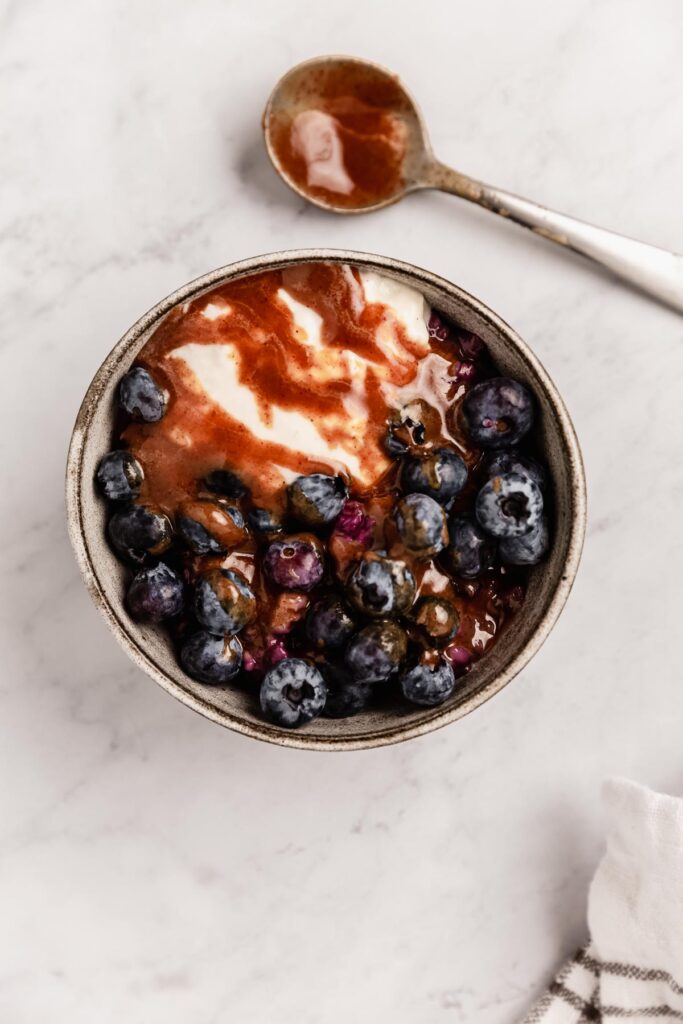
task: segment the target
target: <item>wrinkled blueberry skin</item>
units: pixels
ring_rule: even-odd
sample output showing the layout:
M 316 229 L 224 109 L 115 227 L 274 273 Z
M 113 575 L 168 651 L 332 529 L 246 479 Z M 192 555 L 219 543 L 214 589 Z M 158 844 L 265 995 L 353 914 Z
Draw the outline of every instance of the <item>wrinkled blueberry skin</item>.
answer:
M 461 350 L 467 359 L 477 361 L 486 355 L 486 346 L 482 339 L 470 332 L 460 331 L 458 334 L 458 343 Z
M 108 533 L 111 542 L 116 551 L 132 561 L 142 564 L 151 556 L 160 555 L 170 547 L 173 533 L 170 521 L 166 515 L 151 506 L 131 505 L 114 514 L 109 522 Z
M 356 630 L 356 623 L 347 610 L 341 599 L 335 593 L 324 596 L 313 605 L 308 612 L 305 627 L 308 638 L 318 650 L 333 650 L 342 648 Z
M 467 360 L 462 361 L 457 361 L 449 372 L 452 380 L 456 383 L 461 384 L 471 384 L 478 373 L 476 364 Z
M 450 697 L 455 687 L 455 675 L 449 663 L 442 662 L 434 669 L 424 665 L 418 665 L 402 675 L 400 681 L 401 688 L 406 699 L 415 704 L 422 706 L 436 706 L 442 703 Z
M 247 517 L 249 526 L 255 533 L 267 535 L 271 534 L 274 535 L 281 533 L 283 529 L 281 522 L 267 509 L 259 507 L 254 507 L 248 513 Z
M 542 516 L 535 527 L 528 533 L 518 537 L 512 537 L 501 540 L 499 547 L 501 559 L 508 564 L 520 566 L 524 565 L 529 566 L 538 564 L 543 558 L 547 552 L 549 544 L 549 538 L 547 518 Z
M 394 521 L 400 537 L 406 548 L 417 557 L 425 558 L 437 553 L 445 547 L 448 537 L 445 512 L 440 504 L 426 494 L 420 493 L 412 493 L 401 499 L 394 510 Z
M 226 469 L 219 469 L 211 472 L 205 477 L 204 482 L 207 488 L 214 493 L 224 497 L 236 500 L 245 497 L 249 492 L 247 487 L 236 473 Z
M 426 494 L 441 504 L 446 505 L 461 491 L 466 482 L 468 473 L 466 465 L 457 452 L 447 448 L 433 450 L 425 459 L 410 454 L 404 458 L 401 471 L 401 484 L 404 492 L 418 492 Z
M 137 573 L 129 587 L 126 600 L 128 609 L 133 618 L 137 620 L 159 622 L 179 614 L 183 608 L 183 582 L 173 570 L 163 563 L 159 563 L 157 566 L 144 569 Z
M 141 367 L 134 367 L 122 378 L 119 388 L 119 401 L 121 406 L 132 418 L 146 422 L 158 422 L 163 416 L 166 410 L 167 398 L 165 393 L 154 380 L 149 372 Z
M 234 634 L 238 632 L 254 618 L 256 611 L 256 601 L 254 595 L 246 581 L 240 574 L 232 570 L 215 569 L 210 570 L 199 577 L 195 585 L 194 600 L 194 613 L 199 623 L 208 631 L 215 634 Z
M 404 562 L 379 555 L 375 553 L 369 553 L 355 565 L 347 583 L 347 594 L 353 606 L 362 613 L 372 617 L 392 616 L 406 612 L 412 606 L 416 591 L 415 577 Z
M 445 317 L 438 313 L 432 311 L 428 323 L 428 332 L 430 337 L 435 338 L 441 341 L 447 341 L 451 336 L 452 329 Z
M 545 468 L 538 462 L 530 456 L 519 453 L 516 449 L 493 452 L 485 461 L 484 466 L 486 475 L 489 479 L 500 474 L 512 472 L 528 475 L 536 484 L 544 492 L 547 482 L 547 476 Z
M 176 516 L 176 525 L 179 533 L 192 552 L 200 556 L 225 553 L 228 549 L 202 525 L 190 516 L 179 511 Z M 210 500 L 205 502 L 202 498 L 202 504 L 212 508 L 217 508 L 225 516 L 229 516 L 239 530 L 245 529 L 245 522 L 241 512 L 237 507 L 216 503 Z
M 456 608 L 447 600 L 433 596 L 429 596 L 420 600 L 415 609 L 413 617 L 415 622 L 424 632 L 431 642 L 440 645 L 449 642 L 458 632 L 460 625 L 460 618 Z
M 112 501 L 131 501 L 138 496 L 144 475 L 141 465 L 130 452 L 123 450 L 117 450 L 109 453 L 101 459 L 96 474 L 96 481 L 104 497 Z
M 394 621 L 387 620 L 371 623 L 358 632 L 348 644 L 345 654 L 345 664 L 354 680 L 370 684 L 384 681 L 393 673 L 397 671 L 407 651 L 407 638 L 403 629 Z
M 286 728 L 297 728 L 320 714 L 325 705 L 327 690 L 323 677 L 315 666 L 301 659 L 295 658 L 288 658 L 281 661 L 265 675 L 261 685 L 260 696 L 260 704 L 265 717 L 276 724 Z
M 511 472 L 494 477 L 484 485 L 477 496 L 475 508 L 477 520 L 484 530 L 498 538 L 519 537 L 535 528 L 539 521 L 543 512 L 543 498 L 540 490 L 529 476 Z
M 334 526 L 334 534 L 357 542 L 367 547 L 371 545 L 376 523 L 375 519 L 366 514 L 364 505 L 357 501 L 347 501 L 344 506 Z
M 198 681 L 212 685 L 225 684 L 238 673 L 242 662 L 242 645 L 236 636 L 217 636 L 209 632 L 200 630 L 188 638 L 183 645 L 180 652 L 180 662 L 186 673 Z
M 324 561 L 320 548 L 312 541 L 294 537 L 289 537 L 274 541 L 269 546 L 264 554 L 263 565 L 266 575 L 276 584 L 285 589 L 309 591 L 321 581 L 324 574 Z
M 328 662 L 321 669 L 328 691 L 323 716 L 329 718 L 339 719 L 351 717 L 363 711 L 371 699 L 373 690 L 371 684 L 353 679 L 344 667 Z
M 290 513 L 299 521 L 311 527 L 323 526 L 332 522 L 340 513 L 348 497 L 348 489 L 342 477 L 316 473 L 296 478 L 288 487 L 288 497 Z
M 479 447 L 492 448 L 508 447 L 518 443 L 531 427 L 533 420 L 533 402 L 529 391 L 522 383 L 507 378 L 500 377 L 487 380 L 475 386 L 467 393 L 462 406 L 463 419 L 469 436 Z
M 462 517 L 452 516 L 449 521 L 449 543 L 442 558 L 453 574 L 464 579 L 475 579 L 491 568 L 495 557 L 496 546 L 495 541 L 484 532 L 478 524 Z

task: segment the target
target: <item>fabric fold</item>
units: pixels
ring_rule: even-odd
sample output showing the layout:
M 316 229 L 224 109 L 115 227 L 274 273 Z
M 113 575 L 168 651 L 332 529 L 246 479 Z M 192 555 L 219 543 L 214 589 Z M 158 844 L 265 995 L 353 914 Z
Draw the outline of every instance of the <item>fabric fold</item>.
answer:
M 639 1024 L 657 1019 L 683 1021 L 683 799 L 656 793 L 629 780 L 611 779 L 603 787 L 608 846 L 589 889 L 588 922 L 591 940 L 563 969 L 542 998 L 525 1018 L 524 1024 L 576 1024 L 591 1020 L 621 1020 Z

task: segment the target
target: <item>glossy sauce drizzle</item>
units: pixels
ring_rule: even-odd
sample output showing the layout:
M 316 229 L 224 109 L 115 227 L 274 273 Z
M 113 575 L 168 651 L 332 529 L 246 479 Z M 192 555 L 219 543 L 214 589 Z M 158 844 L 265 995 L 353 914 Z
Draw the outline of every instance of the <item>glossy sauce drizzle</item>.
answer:
M 307 264 L 244 278 L 220 287 L 172 311 L 141 352 L 139 360 L 171 393 L 167 413 L 157 424 L 130 424 L 122 436 L 146 468 L 142 496 L 172 513 L 180 501 L 197 496 L 197 481 L 215 468 L 231 468 L 245 480 L 258 504 L 282 508 L 285 484 L 294 475 L 314 472 L 341 473 L 360 496 L 379 491 L 393 464 L 384 448 L 388 419 L 414 396 L 425 396 L 436 411 L 436 434 L 467 456 L 468 448 L 451 412 L 457 389 L 448 373 L 455 357 L 452 347 L 429 337 L 425 321 L 430 310 L 416 292 L 416 324 L 410 332 L 385 304 L 368 301 L 358 271 L 343 265 Z M 366 276 L 367 287 L 380 281 L 378 275 Z
M 249 487 L 252 503 L 282 514 L 286 505 L 286 484 L 296 475 L 317 472 L 341 474 L 376 523 L 374 546 L 408 562 L 417 580 L 419 594 L 444 596 L 456 606 L 462 621 L 457 643 L 479 656 L 519 602 L 519 579 L 498 568 L 476 584 L 453 581 L 436 560 L 416 561 L 399 543 L 389 515 L 397 496 L 397 464 L 386 452 L 387 425 L 405 408 L 421 407 L 426 428 L 424 447 L 455 446 L 469 466 L 471 480 L 456 502 L 455 511 L 472 509 L 480 452 L 469 445 L 458 424 L 458 407 L 465 390 L 456 373 L 463 355 L 456 333 L 446 338 L 428 329 L 430 311 L 420 294 L 404 287 L 398 297 L 389 279 L 341 264 L 311 263 L 249 276 L 221 286 L 171 310 L 137 358 L 170 393 L 166 415 L 158 423 L 129 423 L 119 435 L 145 468 L 140 500 L 161 507 L 170 517 L 207 492 L 203 480 L 212 470 L 230 469 Z M 187 559 L 190 576 L 217 565 L 239 569 L 256 587 L 261 622 L 286 614 L 294 597 L 272 596 L 261 579 L 252 538 L 225 557 Z M 342 581 L 353 550 L 331 555 Z
M 396 194 L 403 186 L 403 163 L 406 153 L 407 131 L 405 121 L 406 97 L 398 80 L 369 66 L 345 62 L 310 69 L 303 67 L 288 88 L 287 106 L 272 112 L 270 119 L 270 140 L 281 167 L 301 191 L 339 206 L 355 209 L 371 206 Z

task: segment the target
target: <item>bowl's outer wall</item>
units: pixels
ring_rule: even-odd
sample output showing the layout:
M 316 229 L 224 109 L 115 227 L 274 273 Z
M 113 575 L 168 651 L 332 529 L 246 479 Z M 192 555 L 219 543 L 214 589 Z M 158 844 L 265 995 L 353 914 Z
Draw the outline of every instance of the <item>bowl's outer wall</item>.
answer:
M 584 472 L 578 443 L 565 406 L 543 367 L 512 329 L 478 300 L 437 276 L 393 259 L 339 250 L 302 250 L 258 257 L 211 272 L 165 299 L 139 320 L 117 344 L 96 374 L 83 401 L 73 433 L 67 468 L 67 510 L 71 539 L 85 582 L 119 642 L 139 666 L 182 702 L 215 721 L 257 738 L 298 747 L 334 750 L 383 745 L 416 736 L 461 717 L 500 690 L 518 673 L 543 643 L 563 607 L 577 571 L 585 527 L 586 505 Z M 237 689 L 210 687 L 192 680 L 180 670 L 168 633 L 162 628 L 134 623 L 127 614 L 123 602 L 126 572 L 107 545 L 105 534 L 107 507 L 94 488 L 94 474 L 99 459 L 110 449 L 117 383 L 165 314 L 174 306 L 233 278 L 298 263 L 323 260 L 348 263 L 378 271 L 418 288 L 432 306 L 484 340 L 501 372 L 526 382 L 537 399 L 537 446 L 549 465 L 554 498 L 552 506 L 552 545 L 549 559 L 532 572 L 524 607 L 483 660 L 471 671 L 452 699 L 440 708 L 369 711 L 347 720 L 317 719 L 302 730 L 287 732 L 261 720 L 256 697 Z

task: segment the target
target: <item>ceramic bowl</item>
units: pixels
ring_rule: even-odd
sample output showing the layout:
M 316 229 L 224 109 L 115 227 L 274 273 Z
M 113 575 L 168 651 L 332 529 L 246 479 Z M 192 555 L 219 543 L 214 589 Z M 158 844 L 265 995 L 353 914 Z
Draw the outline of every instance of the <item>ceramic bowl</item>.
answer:
M 67 464 L 67 510 L 70 535 L 82 575 L 94 601 L 106 619 L 113 634 L 135 663 L 175 698 L 211 720 L 249 736 L 287 746 L 325 750 L 354 749 L 384 745 L 415 737 L 456 721 L 496 694 L 520 672 L 546 639 L 564 606 L 579 565 L 586 518 L 585 481 L 580 450 L 572 424 L 560 395 L 541 363 L 516 333 L 487 306 L 452 283 L 429 272 L 391 258 L 340 250 L 297 250 L 256 257 L 211 272 L 177 290 L 149 311 L 123 336 L 100 367 L 86 393 L 74 427 Z M 317 719 L 298 731 L 287 731 L 261 720 L 257 699 L 239 689 L 206 686 L 187 677 L 180 668 L 166 629 L 132 622 L 123 605 L 126 573 L 105 540 L 107 509 L 93 484 L 97 461 L 111 448 L 117 384 L 169 310 L 211 288 L 246 275 L 310 261 L 346 262 L 381 272 L 419 289 L 432 306 L 484 340 L 501 372 L 524 381 L 536 396 L 538 412 L 536 437 L 550 469 L 554 498 L 552 514 L 552 545 L 548 559 L 532 571 L 526 599 L 511 628 L 504 630 L 494 647 L 471 670 L 450 700 L 438 708 L 413 708 L 397 705 L 394 710 L 370 710 L 347 720 Z

